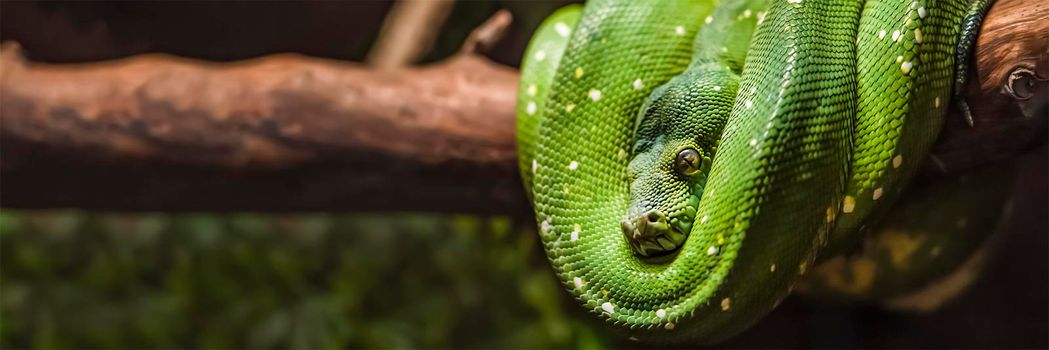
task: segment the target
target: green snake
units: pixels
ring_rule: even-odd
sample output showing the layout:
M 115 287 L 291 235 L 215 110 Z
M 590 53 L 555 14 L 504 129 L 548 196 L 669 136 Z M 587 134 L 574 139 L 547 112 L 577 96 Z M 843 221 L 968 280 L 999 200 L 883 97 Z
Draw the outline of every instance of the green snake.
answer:
M 569 6 L 551 15 L 537 31 L 524 57 L 518 103 L 518 141 L 521 175 L 534 206 L 542 244 L 561 282 L 585 307 L 633 338 L 655 341 L 689 339 L 710 343 L 740 332 L 776 306 L 820 256 L 844 250 L 862 238 L 863 227 L 884 216 L 916 172 L 938 134 L 951 101 L 964 105 L 952 89 L 963 84 L 967 56 L 988 0 L 870 0 L 866 1 L 814 0 L 634 1 L 590 0 L 584 8 Z

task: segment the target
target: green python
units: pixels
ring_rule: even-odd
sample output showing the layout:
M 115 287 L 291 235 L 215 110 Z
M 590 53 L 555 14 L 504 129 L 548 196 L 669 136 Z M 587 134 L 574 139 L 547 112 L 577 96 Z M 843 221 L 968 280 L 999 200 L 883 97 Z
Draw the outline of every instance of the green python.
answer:
M 523 61 L 518 106 L 518 142 L 521 174 L 536 213 L 542 245 L 562 283 L 582 304 L 617 328 L 637 338 L 660 341 L 688 338 L 709 343 L 737 333 L 771 310 L 820 256 L 852 246 L 861 236 L 861 227 L 884 215 L 917 170 L 942 125 L 960 72 L 988 0 L 921 1 L 878 0 L 858 1 L 806 0 L 644 1 L 590 0 L 584 8 L 570 6 L 556 12 L 537 30 Z

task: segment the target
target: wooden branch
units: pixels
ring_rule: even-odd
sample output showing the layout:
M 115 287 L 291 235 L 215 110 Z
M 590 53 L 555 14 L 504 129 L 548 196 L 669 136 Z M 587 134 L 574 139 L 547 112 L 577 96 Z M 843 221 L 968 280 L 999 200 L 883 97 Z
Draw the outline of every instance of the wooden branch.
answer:
M 366 60 L 369 65 L 386 69 L 407 66 L 416 62 L 429 51 L 432 46 L 437 34 L 454 6 L 454 2 L 450 0 L 398 0 L 393 6 L 385 18 L 378 38 Z
M 975 118 L 972 128 L 957 114 L 950 116 L 937 144 L 929 168 L 936 173 L 950 173 L 1010 157 L 1029 150 L 1046 141 L 1049 98 L 1049 20 L 1049 1 L 998 0 L 990 10 L 981 29 L 974 54 L 966 97 Z
M 529 208 L 517 177 L 514 138 L 514 102 L 518 74 L 470 53 L 471 47 L 483 47 L 497 35 L 479 33 L 465 53 L 430 67 L 377 71 L 358 65 L 284 54 L 227 65 L 151 55 L 97 64 L 47 65 L 25 62 L 10 44 L 0 54 L 0 205 L 6 208 L 46 208 L 67 207 L 113 210 L 276 211 L 425 211 L 526 214 Z M 968 96 L 973 106 L 1007 106 L 999 109 L 976 108 L 976 128 L 957 123 L 962 119 L 953 115 L 937 151 L 941 155 L 939 171 L 951 171 L 983 163 L 992 157 L 975 152 L 957 152 L 976 146 L 998 150 L 996 157 L 1017 153 L 1045 139 L 1045 132 L 1018 133 L 1016 125 L 1046 120 L 1043 114 L 1025 118 L 1022 111 L 1033 102 L 999 92 L 1008 80 L 993 72 L 1012 71 L 1017 62 L 1030 62 L 1034 72 L 1046 72 L 1046 60 L 1029 61 L 1029 57 L 1045 57 L 1049 28 L 1049 10 L 1042 2 L 999 0 L 987 19 L 978 43 L 976 74 L 980 77 Z M 1040 40 L 1010 40 L 1025 32 Z M 507 20 L 491 20 L 489 26 L 505 25 Z
M 517 74 L 512 70 L 468 54 L 431 67 L 379 72 L 351 64 L 287 55 L 231 64 L 212 64 L 161 56 L 144 56 L 101 64 L 79 65 L 26 65 L 9 46 L 0 55 L 0 107 L 0 180 L 3 206 L 29 208 L 62 207 L 126 210 L 426 210 L 476 212 L 523 212 L 527 207 L 516 176 L 513 111 Z

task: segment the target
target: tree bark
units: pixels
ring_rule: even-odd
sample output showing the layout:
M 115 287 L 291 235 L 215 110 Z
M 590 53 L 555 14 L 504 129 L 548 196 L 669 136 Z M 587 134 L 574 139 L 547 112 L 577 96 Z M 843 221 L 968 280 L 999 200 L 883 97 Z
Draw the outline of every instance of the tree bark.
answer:
M 516 176 L 513 109 L 517 76 L 514 71 L 473 55 L 463 55 L 431 67 L 378 72 L 353 64 L 282 55 L 233 64 L 211 64 L 161 56 L 144 56 L 101 64 L 57 66 L 25 64 L 8 47 L 0 58 L 3 72 L 0 99 L 0 164 L 3 207 L 30 208 L 70 207 L 115 210 L 244 210 L 255 211 L 308 210 L 426 210 L 474 212 L 523 212 L 527 206 Z
M 0 54 L 0 206 L 7 208 L 74 208 L 109 210 L 152 211 L 417 211 L 528 214 L 529 207 L 516 173 L 514 106 L 517 84 L 517 72 L 467 52 L 430 67 L 372 71 L 361 65 L 282 54 L 228 65 L 151 55 L 94 64 L 47 65 L 25 62 L 14 45 L 6 45 Z M 1033 91 L 1045 91 L 1049 28 L 1049 6 L 1039 1 L 999 0 L 987 18 L 977 45 L 974 78 L 967 95 L 977 120 L 972 128 L 951 117 L 938 148 L 940 172 L 954 171 L 1020 152 L 1044 140 L 1045 120 L 1043 102 L 1001 91 L 1017 82 L 1007 78 L 1020 67 L 1030 67 Z M 962 150 L 975 145 L 996 150 L 983 155 Z

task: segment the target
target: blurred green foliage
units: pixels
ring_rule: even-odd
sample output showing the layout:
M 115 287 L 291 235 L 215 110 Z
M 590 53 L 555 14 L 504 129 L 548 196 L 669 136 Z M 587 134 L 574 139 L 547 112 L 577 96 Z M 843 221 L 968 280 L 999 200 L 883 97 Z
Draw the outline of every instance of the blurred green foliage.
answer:
M 605 347 L 598 332 L 564 294 L 546 263 L 533 233 L 502 217 L 448 216 L 413 214 L 381 215 L 127 214 L 103 214 L 72 212 L 6 212 L 0 213 L 0 345 L 5 348 L 407 348 Z

